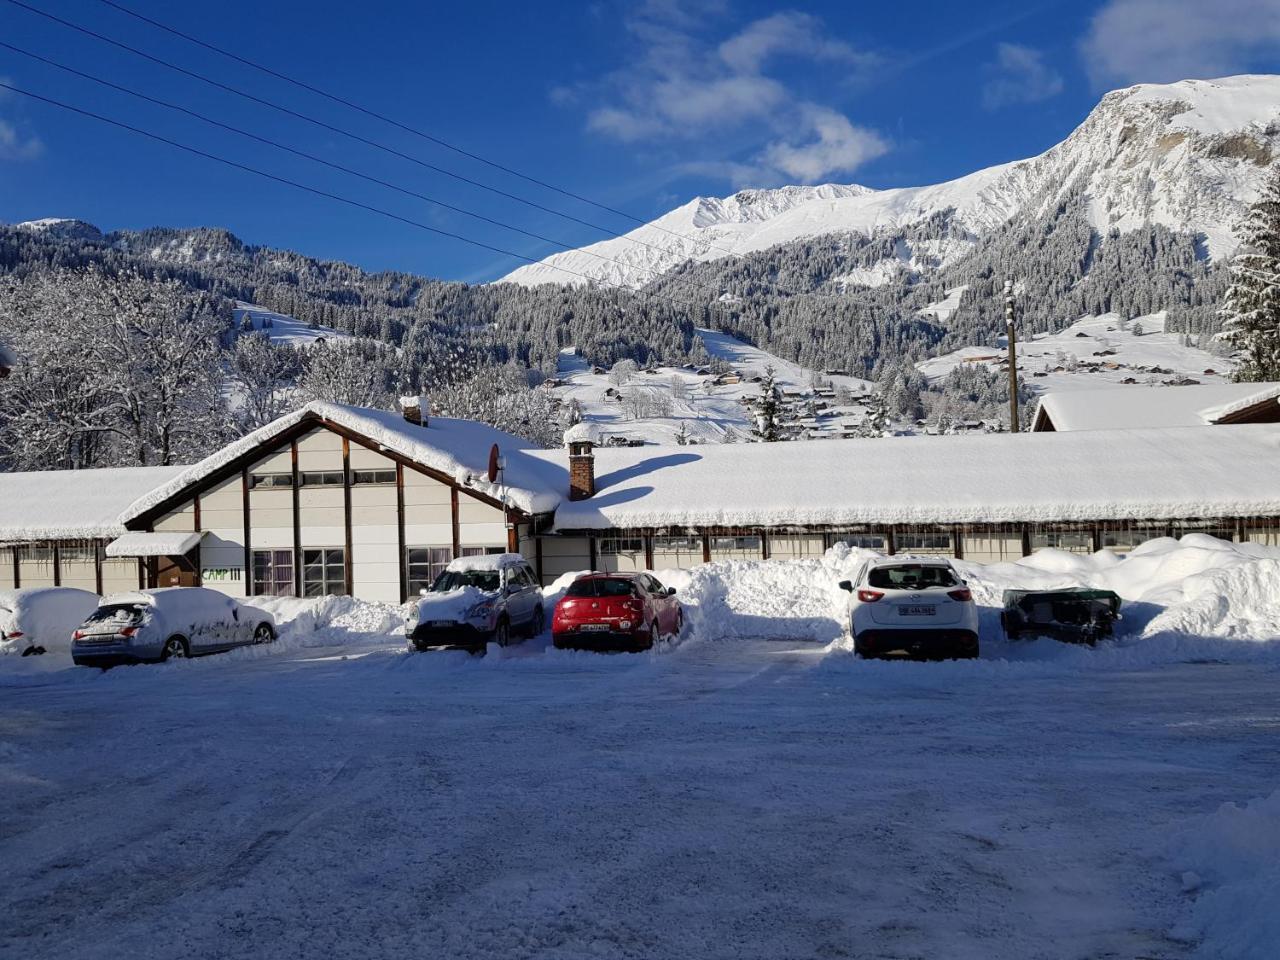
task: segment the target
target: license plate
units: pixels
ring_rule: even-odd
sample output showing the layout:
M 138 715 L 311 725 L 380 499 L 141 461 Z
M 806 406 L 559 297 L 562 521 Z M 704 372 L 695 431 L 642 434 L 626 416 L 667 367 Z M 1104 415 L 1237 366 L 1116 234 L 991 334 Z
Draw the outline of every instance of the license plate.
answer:
M 428 627 L 441 628 L 451 628 L 457 625 L 455 621 L 445 620 L 434 620 L 428 622 Z
M 932 605 L 901 605 L 897 608 L 900 616 L 932 616 L 936 615 L 936 606 Z
M 580 626 L 580 630 L 584 632 L 605 632 L 609 630 L 609 625 L 605 624 L 584 624 Z

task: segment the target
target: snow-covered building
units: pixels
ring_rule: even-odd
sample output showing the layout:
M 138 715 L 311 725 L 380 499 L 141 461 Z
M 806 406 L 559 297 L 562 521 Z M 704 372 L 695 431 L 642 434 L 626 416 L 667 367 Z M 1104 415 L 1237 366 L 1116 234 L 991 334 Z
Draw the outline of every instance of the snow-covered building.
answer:
M 1190 426 L 1280 422 L 1280 383 L 1226 383 L 1167 387 L 1115 386 L 1101 389 L 1053 391 L 1040 398 L 1033 416 L 1032 430 L 1036 432 Z
M 236 596 L 349 594 L 393 603 L 412 595 L 454 557 L 512 550 L 526 556 L 546 583 L 569 571 L 688 567 L 708 561 L 816 556 L 838 541 L 888 552 L 951 555 L 982 562 L 1014 559 L 1046 546 L 1088 552 L 1107 546 L 1122 551 L 1155 537 L 1198 531 L 1229 539 L 1280 543 L 1280 429 L 1269 424 L 1082 430 L 1060 432 L 837 440 L 821 443 L 603 447 L 588 424 L 573 428 L 564 448 L 545 450 L 483 424 L 439 417 L 411 404 L 401 414 L 313 402 L 188 467 L 0 475 L 0 583 L 29 586 L 60 582 L 119 589 L 124 586 L 200 583 Z

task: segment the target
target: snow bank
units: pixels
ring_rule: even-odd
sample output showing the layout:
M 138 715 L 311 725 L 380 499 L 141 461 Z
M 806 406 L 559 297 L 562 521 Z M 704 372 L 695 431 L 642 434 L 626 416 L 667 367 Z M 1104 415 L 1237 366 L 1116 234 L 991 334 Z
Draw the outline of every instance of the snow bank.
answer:
M 1226 803 L 1213 813 L 1192 820 L 1170 843 L 1170 860 L 1181 873 L 1184 890 L 1197 894 L 1185 924 L 1172 932 L 1178 939 L 1201 940 L 1197 955 L 1225 960 L 1257 960 L 1273 956 L 1280 941 L 1280 911 L 1277 896 L 1280 892 L 1280 789 L 1268 796 L 1242 805 Z
M 240 653 L 262 655 L 302 648 L 322 647 L 403 644 L 404 609 L 396 605 L 358 600 L 353 597 L 328 597 L 311 599 L 254 597 L 253 605 L 273 615 L 276 621 L 277 639 L 275 643 L 259 647 L 244 648 Z

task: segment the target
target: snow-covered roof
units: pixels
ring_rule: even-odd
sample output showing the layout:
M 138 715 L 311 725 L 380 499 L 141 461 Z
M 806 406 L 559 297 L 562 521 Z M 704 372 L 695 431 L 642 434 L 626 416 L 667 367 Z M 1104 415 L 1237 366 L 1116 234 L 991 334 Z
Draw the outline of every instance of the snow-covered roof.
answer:
M 152 532 L 128 531 L 107 545 L 105 549 L 106 556 L 115 557 L 182 556 L 192 549 L 203 537 L 203 532 L 176 531 Z
M 318 401 L 314 401 L 233 442 L 159 486 L 134 500 L 124 511 L 120 520 L 126 522 L 153 508 L 307 418 L 334 423 L 420 465 L 448 475 L 467 488 L 494 499 L 501 499 L 505 491 L 508 503 L 529 515 L 552 511 L 560 501 L 560 490 L 567 490 L 567 463 L 537 458 L 528 441 L 479 422 L 431 416 L 427 427 L 409 423 L 399 413 Z M 489 450 L 496 443 L 506 464 L 499 484 L 487 480 Z
M 1258 404 L 1277 401 L 1280 396 L 1280 383 L 1228 383 L 1161 387 L 1120 386 L 1091 390 L 1075 390 L 1049 393 L 1040 398 L 1037 416 L 1047 415 L 1057 431 L 1188 426 L 1203 426 Z
M 555 516 L 558 530 L 623 527 L 843 525 L 1077 521 L 1280 515 L 1280 428 L 1269 424 L 1216 427 L 972 435 L 656 448 L 607 448 L 596 451 L 596 494 L 587 500 L 562 502 Z
M 114 537 L 125 532 L 119 516 L 130 503 L 150 490 L 180 474 L 186 468 L 179 467 L 144 467 L 0 473 L 0 543 L 50 539 L 82 539 Z

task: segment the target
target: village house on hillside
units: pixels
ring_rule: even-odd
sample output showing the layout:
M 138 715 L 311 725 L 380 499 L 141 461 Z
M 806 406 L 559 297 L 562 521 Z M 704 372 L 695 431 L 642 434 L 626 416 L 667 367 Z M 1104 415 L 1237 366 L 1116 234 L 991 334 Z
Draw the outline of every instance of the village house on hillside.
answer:
M 0 474 L 0 585 L 75 585 L 102 592 L 157 585 L 205 585 L 235 596 L 344 594 L 393 603 L 414 595 L 455 557 L 512 550 L 527 557 L 545 584 L 571 571 L 685 568 L 711 561 L 818 556 L 837 542 L 889 553 L 941 554 L 985 563 L 1013 559 L 1046 547 L 1089 553 L 1107 546 L 1122 552 L 1155 537 L 1201 532 L 1228 539 L 1280 544 L 1280 435 L 1271 424 L 1229 424 L 1246 399 L 1213 397 L 1221 427 L 1128 425 L 1112 429 L 880 439 L 835 439 L 819 444 L 771 443 L 657 447 L 602 446 L 598 427 L 579 423 L 567 437 L 567 448 L 546 450 L 480 423 L 432 416 L 419 401 L 409 401 L 402 414 L 315 401 L 190 466 Z M 1201 388 L 1119 391 L 1109 404 L 1159 393 L 1174 398 Z

